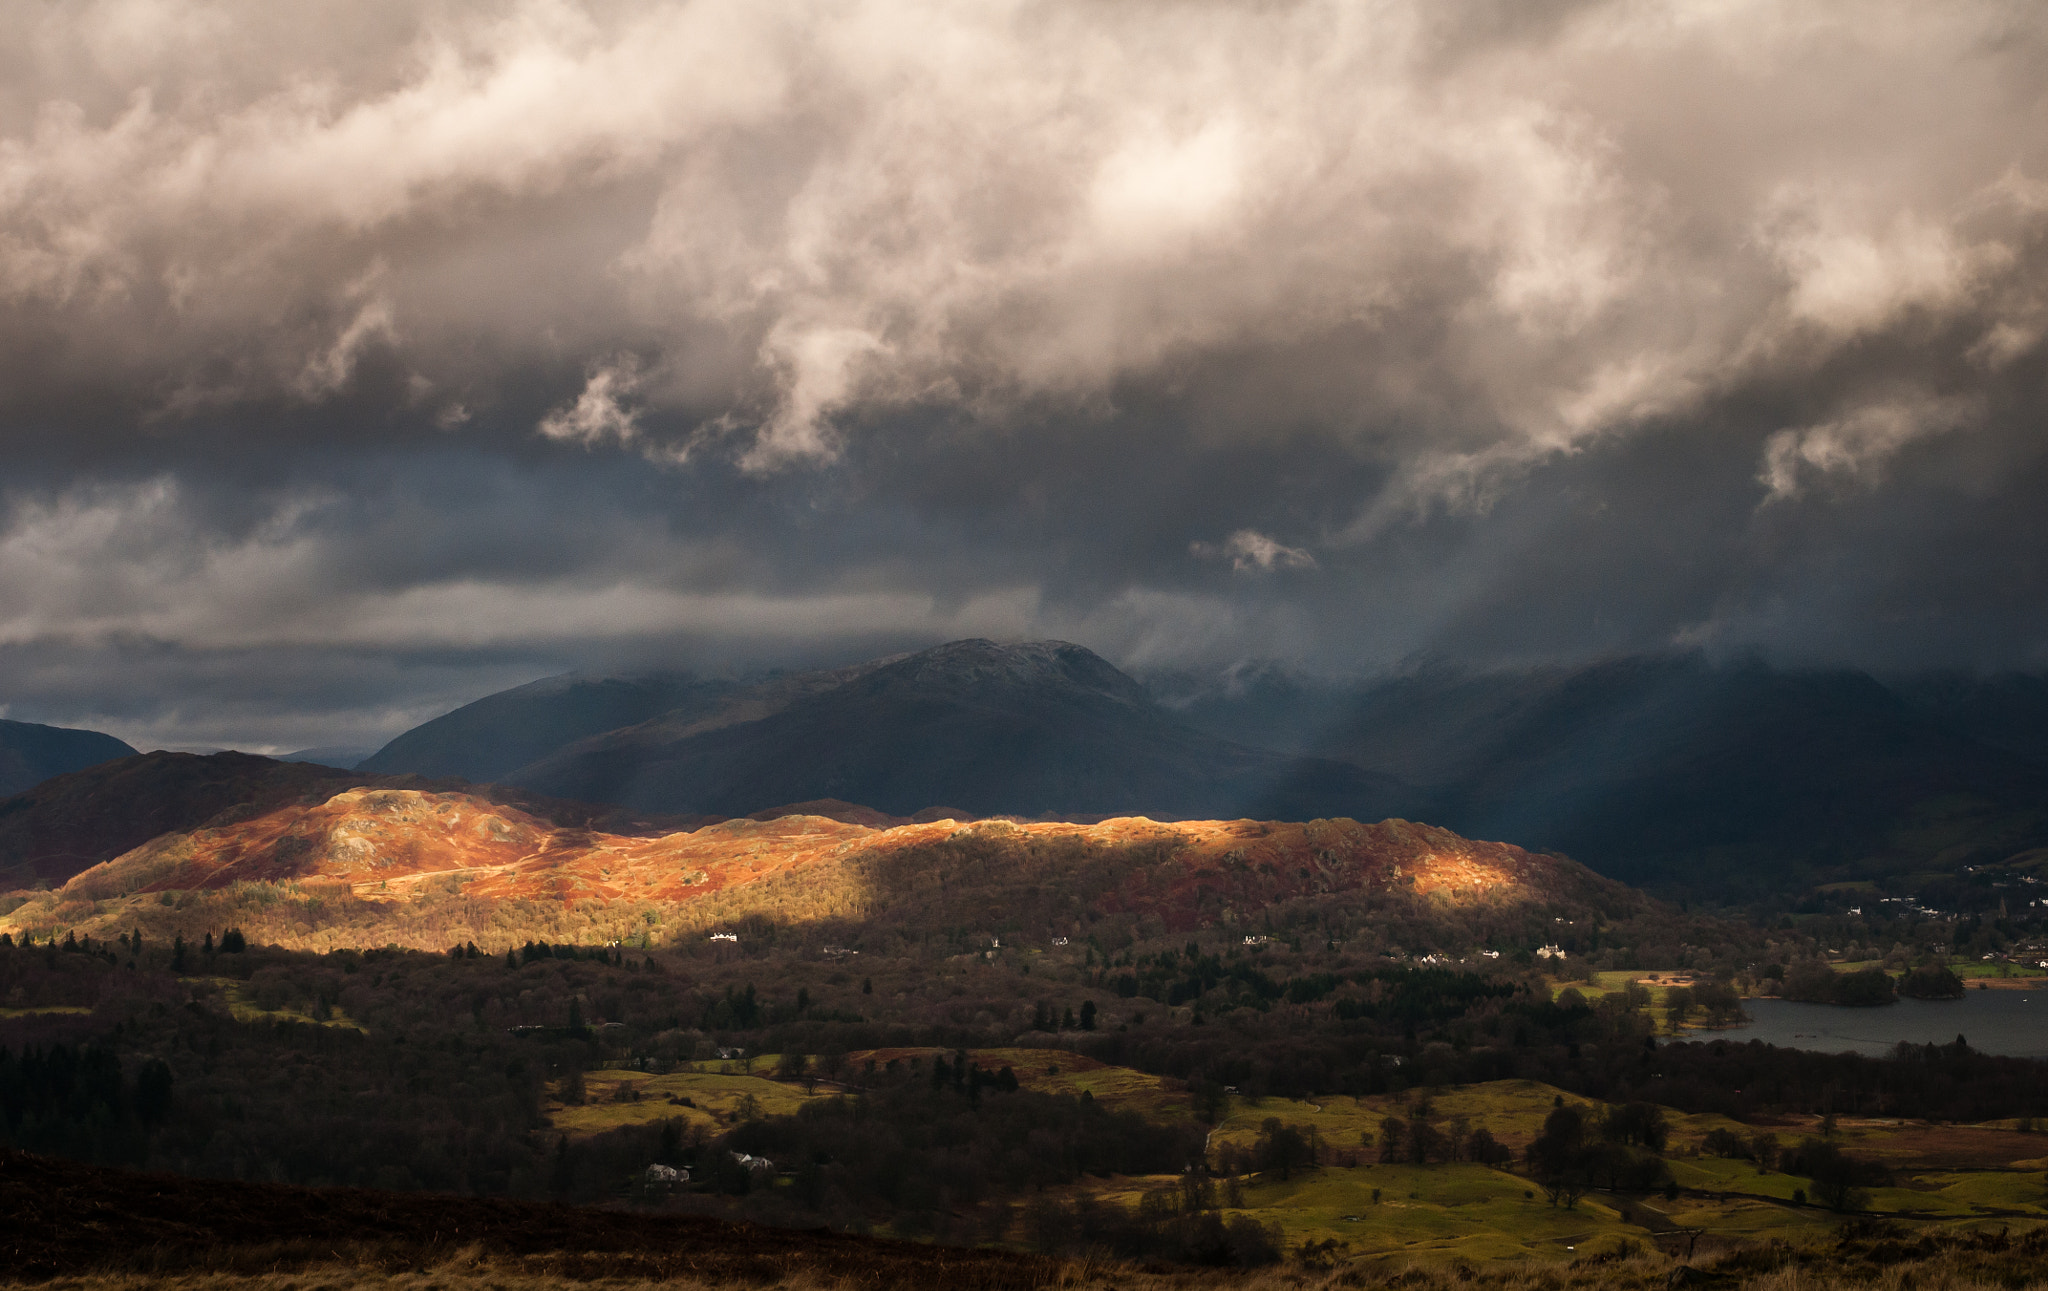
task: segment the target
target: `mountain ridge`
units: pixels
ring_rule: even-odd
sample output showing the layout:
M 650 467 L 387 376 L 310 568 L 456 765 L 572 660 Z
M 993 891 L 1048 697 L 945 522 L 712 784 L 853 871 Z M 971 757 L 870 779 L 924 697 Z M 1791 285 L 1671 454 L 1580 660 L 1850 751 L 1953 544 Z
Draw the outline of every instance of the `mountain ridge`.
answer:
M 789 802 L 838 798 L 906 818 L 941 802 L 980 815 L 1060 816 L 1145 814 L 1164 817 L 1385 815 L 1414 801 L 1391 776 L 1367 774 L 1339 761 L 1274 753 L 1197 731 L 1157 704 L 1142 685 L 1082 646 L 1053 641 L 1007 645 L 971 639 L 830 670 L 773 674 L 746 682 L 667 675 L 657 683 L 565 676 L 487 697 L 401 736 L 358 769 L 423 773 L 461 765 L 492 770 L 500 781 L 556 797 L 619 804 L 635 810 L 735 816 Z M 536 748 L 542 737 L 499 738 L 506 721 L 525 722 L 548 737 L 578 733 L 516 767 L 503 764 Z M 500 748 L 493 763 L 459 753 L 464 740 Z M 636 721 L 590 730 L 620 713 L 639 714 Z
M 2048 763 L 2028 752 L 2032 713 L 2048 721 L 2048 685 L 2027 679 L 1886 681 L 1851 669 L 1779 669 L 1752 658 L 1716 664 L 1695 652 L 1488 671 L 1433 665 L 1390 677 L 1346 681 L 1297 676 L 1274 667 L 1246 667 L 1219 678 L 1164 675 L 1152 684 L 1189 723 L 1212 732 L 1239 731 L 1296 752 L 1346 760 L 1367 770 L 1398 770 L 1421 793 L 1429 818 L 1460 831 L 1564 851 L 1608 874 L 1659 888 L 1727 897 L 1880 874 L 2000 859 L 2048 842 Z
M 55 776 L 136 754 L 136 749 L 118 738 L 95 731 L 0 719 L 0 798 L 10 797 Z

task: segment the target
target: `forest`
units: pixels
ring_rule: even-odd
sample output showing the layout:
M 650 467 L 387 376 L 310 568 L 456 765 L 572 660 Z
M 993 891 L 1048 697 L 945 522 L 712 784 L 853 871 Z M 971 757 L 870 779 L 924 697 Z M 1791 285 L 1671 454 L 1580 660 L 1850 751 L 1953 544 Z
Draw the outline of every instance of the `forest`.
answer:
M 1334 1162 L 1513 1164 L 1556 1205 L 1591 1187 L 1648 1193 L 1666 1185 L 1660 1113 L 1870 1115 L 1968 1121 L 2035 1116 L 2048 1104 L 2048 1065 L 1947 1046 L 1907 1048 L 1885 1059 L 1797 1052 L 1671 1032 L 1673 1022 L 1739 1016 L 1741 987 L 1824 987 L 1811 941 L 1651 906 L 1555 915 L 1577 955 L 1690 961 L 1693 985 L 1667 991 L 1664 1019 L 1641 987 L 1603 992 L 1531 957 L 1393 953 L 1388 938 L 1454 947 L 1510 915 L 1381 898 L 1375 911 L 1332 901 L 1269 911 L 1257 936 L 1236 929 L 1147 936 L 1142 921 L 1096 921 L 1086 935 L 1026 948 L 959 926 L 897 918 L 849 933 L 748 917 L 730 935 L 651 946 L 554 942 L 323 952 L 278 950 L 238 926 L 0 942 L 0 1131 L 8 1145 L 98 1162 L 218 1178 L 648 1206 L 969 1243 L 1019 1239 L 1051 1252 L 1093 1245 L 1135 1257 L 1254 1263 L 1275 1257 L 1277 1238 L 1228 1204 L 1240 1185 Z M 1377 1099 L 1506 1080 L 1537 1081 L 1591 1103 L 1558 1107 L 1534 1140 L 1510 1147 L 1487 1125 L 1390 1115 L 1360 1146 L 1272 1117 L 1254 1143 L 1208 1148 L 1204 1138 L 1232 1108 L 1334 1096 Z M 607 1075 L 692 1070 L 756 1071 L 808 1096 L 784 1110 L 747 1104 L 709 1114 L 678 1099 L 604 1129 L 566 1134 L 553 1121 Z M 1161 1099 L 1143 1109 L 1021 1086 L 1016 1070 L 971 1055 L 996 1049 L 1106 1064 L 1156 1079 Z M 1875 1174 L 1794 1143 L 1782 1158 L 1845 1206 Z M 1076 1182 L 1122 1176 L 1178 1179 L 1126 1204 L 1086 1201 Z M 654 1164 L 689 1172 L 686 1188 L 646 1186 Z M 742 1160 L 776 1162 L 772 1179 Z

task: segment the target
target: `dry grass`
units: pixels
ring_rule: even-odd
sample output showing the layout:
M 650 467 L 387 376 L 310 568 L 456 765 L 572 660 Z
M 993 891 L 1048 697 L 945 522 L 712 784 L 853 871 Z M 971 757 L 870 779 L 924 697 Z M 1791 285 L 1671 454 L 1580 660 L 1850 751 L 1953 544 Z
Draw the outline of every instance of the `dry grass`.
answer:
M 986 1255 L 962 1251 L 956 1264 L 941 1257 L 906 1280 L 906 1270 L 824 1273 L 805 1267 L 801 1258 L 765 1260 L 759 1267 L 697 1275 L 686 1267 L 636 1268 L 631 1256 L 565 1253 L 504 1257 L 476 1245 L 450 1249 L 368 1248 L 312 1263 L 281 1258 L 263 1268 L 264 1252 L 220 1253 L 214 1267 L 145 1268 L 52 1278 L 36 1284 L 59 1291 L 139 1291 L 143 1287 L 191 1291 L 332 1291 L 373 1285 L 393 1291 L 544 1291 L 551 1288 L 640 1288 L 655 1285 L 687 1291 L 750 1287 L 795 1291 L 827 1291 L 928 1285 L 949 1290 L 1016 1287 L 1019 1291 L 1335 1291 L 1383 1287 L 1393 1291 L 1669 1291 L 1682 1286 L 1730 1291 L 2048 1291 L 2048 1229 L 1914 1237 L 1869 1228 L 1798 1246 L 1777 1240 L 1749 1244 L 1689 1262 L 1647 1246 L 1615 1244 L 1577 1258 L 1476 1267 L 1465 1262 L 1415 1268 L 1397 1257 L 1313 1269 L 1292 1261 L 1252 1272 L 1125 1264 L 1101 1259 L 991 1263 Z

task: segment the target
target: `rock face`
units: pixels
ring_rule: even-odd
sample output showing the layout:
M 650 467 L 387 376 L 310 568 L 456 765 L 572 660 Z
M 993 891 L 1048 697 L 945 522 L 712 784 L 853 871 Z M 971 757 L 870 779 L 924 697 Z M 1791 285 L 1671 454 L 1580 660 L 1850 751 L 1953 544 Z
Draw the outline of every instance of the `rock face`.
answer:
M 97 732 L 0 719 L 0 798 L 16 795 L 52 777 L 136 754 L 136 750 L 117 738 Z
M 661 812 L 740 816 L 782 803 L 837 798 L 905 818 L 943 803 L 978 815 L 1377 817 L 1408 798 L 1398 781 L 1332 760 L 1276 754 L 1200 732 L 1153 702 L 1142 686 L 1087 649 L 1058 641 L 1008 645 L 971 640 L 828 672 L 782 674 L 748 685 L 670 679 L 615 694 L 595 680 L 563 679 L 489 698 L 399 738 L 360 769 L 433 773 L 465 767 L 543 794 Z M 572 738 L 515 768 L 464 749 L 494 742 L 523 755 L 542 741 L 503 733 L 502 724 L 530 720 L 552 737 L 672 700 L 658 713 Z

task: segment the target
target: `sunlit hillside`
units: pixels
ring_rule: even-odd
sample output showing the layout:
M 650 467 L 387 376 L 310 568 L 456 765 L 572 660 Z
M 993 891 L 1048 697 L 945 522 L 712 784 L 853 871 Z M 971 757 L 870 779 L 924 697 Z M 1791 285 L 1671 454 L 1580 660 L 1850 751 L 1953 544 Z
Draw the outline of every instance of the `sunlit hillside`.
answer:
M 1107 820 L 1096 824 L 950 820 L 904 824 L 856 811 L 730 820 L 689 831 L 639 837 L 565 826 L 468 793 L 355 787 L 320 801 L 279 807 L 247 820 L 162 835 L 17 906 L 0 927 L 41 937 L 72 930 L 101 936 L 138 927 L 166 937 L 237 925 L 270 944 L 302 948 L 395 944 L 437 949 L 470 940 L 491 948 L 535 936 L 644 945 L 756 915 L 800 922 L 889 919 L 915 909 L 936 920 L 1051 937 L 1104 917 L 1145 922 L 1163 932 L 1254 924 L 1275 903 L 1329 899 L 1419 902 L 1449 910 L 1515 910 L 1543 905 L 1636 904 L 1640 899 L 1565 859 L 1411 823 Z

